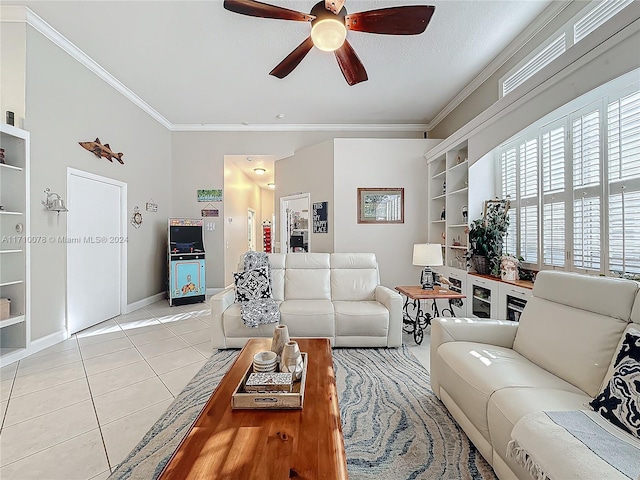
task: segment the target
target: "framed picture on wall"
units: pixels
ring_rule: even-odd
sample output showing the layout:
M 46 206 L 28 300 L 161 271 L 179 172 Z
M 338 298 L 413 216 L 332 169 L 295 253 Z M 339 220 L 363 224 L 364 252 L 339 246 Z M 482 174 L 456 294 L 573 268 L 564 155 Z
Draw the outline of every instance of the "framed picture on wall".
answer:
M 404 223 L 404 188 L 357 188 L 357 204 L 358 216 L 357 223 L 383 224 Z

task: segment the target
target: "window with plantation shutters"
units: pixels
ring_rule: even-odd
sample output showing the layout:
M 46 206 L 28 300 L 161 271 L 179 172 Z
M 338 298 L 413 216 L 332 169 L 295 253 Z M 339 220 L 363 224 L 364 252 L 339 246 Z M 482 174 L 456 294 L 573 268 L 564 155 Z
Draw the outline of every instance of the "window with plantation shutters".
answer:
M 640 82 L 635 81 L 624 89 L 544 125 L 533 125 L 518 138 L 501 148 L 500 163 L 503 199 L 509 194 L 511 202 L 509 234 L 505 242 L 504 251 L 524 258 L 525 263 L 534 268 L 550 267 L 590 273 L 614 274 L 619 276 L 640 275 Z M 511 234 L 516 236 L 516 241 L 510 239 Z
M 598 3 L 595 7 L 577 21 L 574 23 L 574 44 L 580 41 L 628 5 L 632 3 L 632 0 L 607 0 Z
M 565 32 L 550 42 L 529 60 L 508 77 L 502 81 L 502 96 L 506 95 L 512 91 L 531 77 L 545 66 L 565 52 L 566 48 Z
M 515 146 L 504 150 L 501 155 L 501 172 L 502 198 L 510 200 L 510 209 L 507 214 L 509 219 L 509 225 L 503 247 L 503 252 L 510 255 L 517 256 L 517 210 L 518 206 L 517 199 L 517 151 Z
M 608 208 L 609 229 L 608 233 L 609 247 L 609 270 L 616 273 L 640 273 L 640 91 L 634 91 L 609 100 L 607 107 L 607 176 L 609 185 Z
M 537 137 L 526 140 L 520 144 L 519 149 L 519 214 L 520 255 L 522 256 L 525 262 L 534 264 L 538 262 L 538 226 L 539 222 L 538 217 L 538 141 Z
M 601 199 L 602 195 L 601 174 L 601 153 L 600 102 L 595 106 L 589 107 L 571 116 L 572 140 L 571 140 L 573 172 L 573 265 L 576 269 L 594 270 L 600 271 L 601 266 Z
M 567 199 L 565 180 L 565 153 L 566 133 L 564 121 L 559 124 L 543 127 L 540 136 L 542 175 L 543 219 L 542 217 L 543 233 L 542 238 L 543 264 L 556 267 L 564 267 L 566 246 L 565 234 L 566 228 L 565 206 Z

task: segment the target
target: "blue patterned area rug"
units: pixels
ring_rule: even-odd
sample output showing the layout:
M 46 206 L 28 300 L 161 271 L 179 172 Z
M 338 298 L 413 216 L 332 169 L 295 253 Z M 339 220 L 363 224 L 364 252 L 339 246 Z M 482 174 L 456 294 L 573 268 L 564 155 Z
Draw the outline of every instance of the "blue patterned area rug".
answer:
M 496 479 L 494 472 L 473 446 L 431 390 L 428 373 L 404 345 L 398 349 L 334 349 L 333 353 L 349 476 L 351 480 L 458 479 Z M 220 350 L 215 353 L 129 455 L 112 473 L 109 480 L 140 479 L 156 479 L 185 435 L 219 382 L 237 355 L 237 350 Z

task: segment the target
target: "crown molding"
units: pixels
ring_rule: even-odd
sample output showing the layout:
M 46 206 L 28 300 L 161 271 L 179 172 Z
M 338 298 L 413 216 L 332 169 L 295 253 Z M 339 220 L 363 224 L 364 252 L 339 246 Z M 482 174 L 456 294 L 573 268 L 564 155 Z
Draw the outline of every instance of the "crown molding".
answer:
M 252 124 L 248 125 L 238 124 L 173 124 L 169 130 L 180 132 L 283 132 L 306 131 L 339 131 L 384 132 L 427 132 L 427 124 Z
M 532 23 L 511 42 L 507 48 L 499 53 L 475 78 L 444 107 L 428 124 L 428 131 L 432 130 L 437 125 L 500 68 L 534 37 L 550 22 L 566 9 L 573 0 L 565 1 L 552 2 L 550 6 L 545 9 L 540 16 L 536 17 Z

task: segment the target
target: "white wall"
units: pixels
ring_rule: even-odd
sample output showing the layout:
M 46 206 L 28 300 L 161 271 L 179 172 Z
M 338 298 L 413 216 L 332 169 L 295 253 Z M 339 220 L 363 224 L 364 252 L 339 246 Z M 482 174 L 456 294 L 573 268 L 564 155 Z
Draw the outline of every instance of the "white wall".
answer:
M 127 300 L 129 304 L 146 298 L 165 290 L 166 274 L 166 223 L 171 203 L 170 173 L 171 163 L 170 134 L 166 129 L 31 27 L 27 27 L 26 102 L 24 128 L 31 132 L 31 235 L 49 239 L 66 236 L 66 215 L 46 212 L 40 202 L 44 197 L 44 189 L 49 188 L 66 198 L 66 184 L 67 166 L 126 182 L 128 186 L 128 214 L 132 215 L 134 206 L 139 206 L 143 214 L 144 224 L 138 229 L 128 226 Z M 31 331 L 33 340 L 64 330 L 66 314 L 66 244 L 56 241 L 31 245 Z M 78 141 L 90 141 L 98 137 L 118 152 L 124 152 L 124 165 L 98 158 L 78 145 Z M 157 213 L 145 212 L 145 203 L 152 198 L 158 205 Z
M 412 266 L 412 254 L 413 244 L 427 242 L 427 208 L 428 204 L 427 185 L 428 173 L 424 153 L 437 144 L 440 140 L 412 139 L 335 139 L 334 144 L 334 218 L 333 225 L 336 252 L 374 252 L 378 260 L 382 284 L 392 288 L 398 285 L 410 285 L 418 283 L 420 268 Z M 358 187 L 404 187 L 404 224 L 357 224 L 357 191 Z
M 333 220 L 334 204 L 333 200 L 334 194 L 334 148 L 333 139 L 325 142 L 295 151 L 295 155 L 275 162 L 276 187 L 275 196 L 276 210 L 280 225 L 276 234 L 276 241 L 280 241 L 280 233 L 282 222 L 280 215 L 280 198 L 297 193 L 310 193 L 310 203 L 328 201 L 328 220 L 329 224 L 328 233 L 313 233 L 312 222 L 312 209 L 310 204 L 309 218 L 310 252 L 334 252 L 334 229 L 332 225 Z
M 225 286 L 234 282 L 232 273 L 237 271 L 238 259 L 248 250 L 248 228 L 247 224 L 249 207 L 256 212 L 256 222 L 259 222 L 261 207 L 261 189 L 241 171 L 239 167 L 230 160 L 226 160 L 224 174 L 224 203 L 226 207 L 224 217 L 225 251 L 224 255 L 225 271 Z M 256 228 L 256 235 L 261 235 L 261 228 Z
M 14 125 L 21 128 L 25 113 L 25 83 L 26 61 L 26 23 L 12 23 L 2 22 L 0 29 L 0 77 L 1 81 L 0 96 L 0 104 L 1 122 L 6 124 L 5 115 L 6 110 L 14 112 Z

